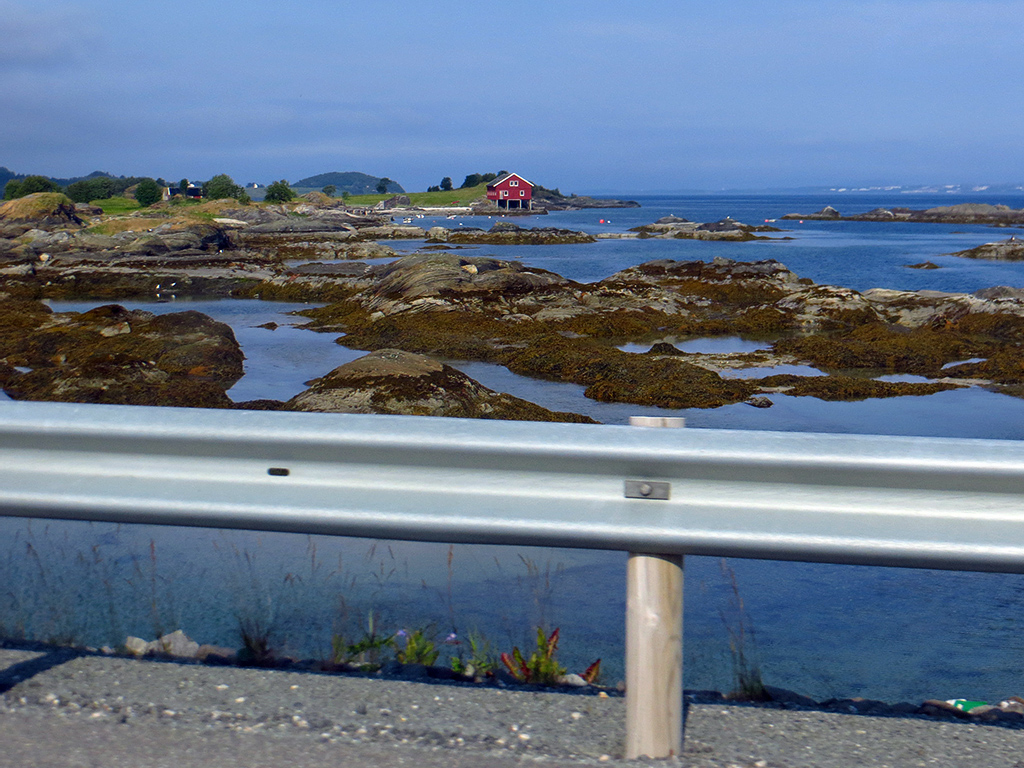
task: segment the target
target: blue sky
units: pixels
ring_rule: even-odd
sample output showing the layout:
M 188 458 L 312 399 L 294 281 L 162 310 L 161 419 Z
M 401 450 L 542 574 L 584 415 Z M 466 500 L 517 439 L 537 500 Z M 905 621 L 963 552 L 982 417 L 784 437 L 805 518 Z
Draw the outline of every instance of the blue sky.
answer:
M 0 163 L 18 172 L 68 177 L 99 169 L 119 174 L 203 179 L 224 171 L 240 182 L 297 179 L 320 172 L 355 170 L 392 177 L 412 191 L 472 172 L 515 170 L 533 181 L 568 192 L 746 188 L 810 185 L 1024 182 L 1024 146 L 1019 131 L 1024 102 L 1024 0 L 828 2 L 735 0 L 729 4 L 681 0 L 632 3 L 564 0 L 389 2 L 214 0 L 150 3 L 122 0 L 0 0 Z

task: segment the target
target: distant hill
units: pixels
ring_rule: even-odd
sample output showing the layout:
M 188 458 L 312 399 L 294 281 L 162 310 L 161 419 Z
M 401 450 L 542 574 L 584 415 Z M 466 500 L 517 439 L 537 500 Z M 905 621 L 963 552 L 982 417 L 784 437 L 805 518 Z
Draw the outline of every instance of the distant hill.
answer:
M 306 178 L 291 184 L 292 188 L 314 188 L 318 190 L 327 185 L 335 185 L 338 194 L 347 191 L 353 195 L 376 194 L 380 177 L 375 177 L 361 172 L 328 172 Z M 396 182 L 392 181 L 387 186 L 388 193 L 405 193 L 404 188 Z
M 64 179 L 60 178 L 51 178 L 51 180 L 60 185 L 65 187 L 77 181 L 86 180 L 98 177 L 119 178 L 127 178 L 123 176 L 118 177 L 108 172 L 98 171 L 94 171 L 85 176 L 73 177 Z
M 19 179 L 24 178 L 24 174 L 17 174 L 5 167 L 0 166 L 0 196 L 2 196 L 2 192 L 8 181 L 12 179 Z

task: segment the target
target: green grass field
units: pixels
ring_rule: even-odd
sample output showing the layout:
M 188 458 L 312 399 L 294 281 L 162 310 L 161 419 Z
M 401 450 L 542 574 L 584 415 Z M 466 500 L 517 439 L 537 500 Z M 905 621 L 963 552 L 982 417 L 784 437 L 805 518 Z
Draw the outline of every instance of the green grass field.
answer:
M 137 210 L 141 208 L 140 204 L 135 200 L 123 197 L 110 197 L 112 198 L 91 201 L 90 204 L 101 208 L 105 214 L 109 214 L 113 215 L 126 213 Z

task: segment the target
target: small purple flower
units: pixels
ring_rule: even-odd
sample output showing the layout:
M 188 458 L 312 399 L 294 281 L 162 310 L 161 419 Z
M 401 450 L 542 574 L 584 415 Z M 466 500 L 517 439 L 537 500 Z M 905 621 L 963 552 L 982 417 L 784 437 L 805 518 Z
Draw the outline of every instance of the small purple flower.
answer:
M 446 644 L 456 645 L 461 644 L 454 631 L 447 636 L 443 642 Z
M 408 637 L 408 633 L 404 629 L 400 629 L 396 634 L 397 637 L 401 637 L 404 638 Z

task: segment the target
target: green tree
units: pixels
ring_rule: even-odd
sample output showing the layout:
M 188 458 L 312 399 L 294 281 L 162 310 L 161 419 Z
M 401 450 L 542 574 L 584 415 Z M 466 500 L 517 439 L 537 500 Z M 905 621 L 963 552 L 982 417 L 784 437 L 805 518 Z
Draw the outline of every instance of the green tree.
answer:
M 295 194 L 286 180 L 279 180 L 268 185 L 264 200 L 267 202 L 278 203 L 288 202 L 295 198 Z
M 205 196 L 212 200 L 231 198 L 239 198 L 244 194 L 244 190 L 238 185 L 233 180 L 228 174 L 219 174 L 211 179 L 203 185 Z
M 21 180 L 9 180 L 4 191 L 4 199 L 8 200 L 26 196 L 26 195 L 43 192 L 61 192 L 62 188 L 57 184 L 48 178 L 40 175 L 30 175 Z
M 380 194 L 386 194 L 388 185 L 393 182 L 387 177 L 382 177 L 378 182 L 376 186 L 376 191 Z
M 182 178 L 179 183 L 180 193 L 184 196 L 188 188 L 189 180 L 186 178 Z
M 83 179 L 72 183 L 65 189 L 65 194 L 76 203 L 86 203 L 96 200 L 108 199 L 113 196 L 115 187 L 114 180 L 105 176 Z
M 337 187 L 333 184 L 329 184 L 324 186 L 322 190 L 323 193 L 333 198 L 337 191 Z
M 480 174 L 475 173 L 467 175 L 460 188 L 468 188 L 476 186 L 480 184 L 489 182 L 497 178 L 499 174 L 489 173 Z
M 135 195 L 136 199 L 142 207 L 147 207 L 161 200 L 162 198 L 162 189 L 152 178 L 144 178 L 137 184 Z
M 451 177 L 445 176 L 441 181 L 440 186 L 440 190 L 444 191 L 448 191 L 452 190 L 453 186 Z
M 22 196 L 29 194 L 45 192 L 62 192 L 62 187 L 50 179 L 40 175 L 31 175 L 22 180 Z

